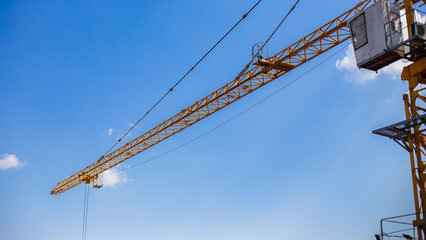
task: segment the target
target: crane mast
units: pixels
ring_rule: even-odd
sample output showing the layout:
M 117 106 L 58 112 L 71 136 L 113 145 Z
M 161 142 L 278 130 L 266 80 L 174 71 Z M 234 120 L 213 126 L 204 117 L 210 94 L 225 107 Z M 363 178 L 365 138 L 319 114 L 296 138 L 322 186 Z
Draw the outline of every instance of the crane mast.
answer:
M 331 49 L 350 38 L 351 34 L 346 22 L 351 17 L 357 13 L 364 10 L 369 4 L 377 0 L 365 0 L 360 2 L 354 7 L 339 16 L 291 45 L 273 56 L 254 62 L 252 67 L 222 87 L 165 121 L 145 133 L 105 156 L 102 156 L 99 160 L 67 178 L 56 185 L 50 194 L 58 195 L 82 183 L 89 183 L 95 181 L 101 173 L 166 139 L 201 120 L 278 78 L 314 58 Z
M 425 189 L 426 173 L 426 166 L 422 158 L 426 152 L 426 137 L 425 132 L 426 108 L 425 110 L 426 98 L 420 94 L 425 91 L 426 77 L 426 52 L 423 44 L 423 47 L 411 55 L 409 59 L 414 62 L 408 66 L 404 67 L 403 71 L 401 75 L 401 79 L 408 82 L 409 93 L 403 95 L 403 99 L 405 108 L 406 120 L 415 124 L 407 131 L 406 143 L 408 141 L 408 150 L 410 157 L 410 161 L 412 173 L 413 189 L 415 205 L 415 210 L 416 220 L 413 221 L 413 225 L 417 230 L 418 239 L 422 240 L 426 238 L 426 228 L 425 224 L 426 214 L 426 193 Z M 414 11 L 413 7 L 414 1 L 404 0 L 405 11 L 406 13 L 409 39 L 414 39 L 418 31 L 414 16 Z M 410 42 L 410 50 L 414 50 L 411 45 L 416 45 L 414 40 Z M 412 119 L 420 119 L 415 121 Z
M 407 0 L 403 0 L 403 6 L 405 10 L 406 26 L 408 37 L 394 48 L 404 48 L 402 57 L 413 62 L 404 68 L 401 75 L 401 79 L 408 82 L 408 93 L 403 95 L 403 100 L 405 108 L 405 114 L 406 120 L 372 131 L 376 134 L 388 137 L 393 140 L 409 152 L 414 196 L 415 213 L 384 219 L 381 222 L 382 234 L 375 236 L 379 240 L 390 236 L 383 231 L 383 222 L 387 221 L 395 223 L 401 223 L 401 218 L 409 216 L 415 216 L 415 220 L 410 223 L 403 223 L 413 226 L 414 238 L 406 233 L 396 237 L 402 237 L 408 239 L 415 239 L 424 240 L 426 236 L 426 228 L 425 224 L 426 214 L 426 191 L 425 187 L 426 177 L 426 166 L 423 160 L 426 154 L 426 99 L 424 95 L 426 88 L 426 58 L 425 41 L 426 37 L 425 33 L 426 27 L 425 23 L 418 17 L 413 5 L 421 1 Z M 423 0 L 423 6 L 426 2 Z

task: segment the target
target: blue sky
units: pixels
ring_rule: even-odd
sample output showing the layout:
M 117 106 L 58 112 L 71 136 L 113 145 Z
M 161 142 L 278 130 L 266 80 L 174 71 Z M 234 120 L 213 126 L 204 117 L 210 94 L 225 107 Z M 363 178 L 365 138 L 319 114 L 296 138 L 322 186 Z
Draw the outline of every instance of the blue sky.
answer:
M 292 85 L 246 113 L 208 135 L 154 161 L 109 177 L 106 188 L 90 190 L 87 239 L 295 239 L 373 239 L 379 228 L 380 218 L 414 212 L 408 153 L 390 140 L 371 134 L 372 130 L 404 119 L 402 96 L 408 87 L 399 79 L 400 63 L 374 75 L 356 70 L 350 48 L 345 49 Z M 95 161 L 231 27 L 257 1 L 157 1 L 1 1 L 0 6 L 0 110 L 0 239 L 77 239 L 81 237 L 84 186 L 80 185 L 59 196 L 48 195 L 56 183 Z M 128 140 L 143 133 L 233 79 L 250 59 L 252 45 L 266 39 L 293 3 L 286 1 L 269 0 L 262 2 L 240 26 L 132 132 Z M 119 168 L 136 164 L 161 154 L 194 138 L 238 114 L 296 78 L 344 46 L 342 45 L 305 64 L 270 84 L 180 133 L 123 163 Z M 272 55 L 354 6 L 358 1 L 302 1 L 268 45 Z

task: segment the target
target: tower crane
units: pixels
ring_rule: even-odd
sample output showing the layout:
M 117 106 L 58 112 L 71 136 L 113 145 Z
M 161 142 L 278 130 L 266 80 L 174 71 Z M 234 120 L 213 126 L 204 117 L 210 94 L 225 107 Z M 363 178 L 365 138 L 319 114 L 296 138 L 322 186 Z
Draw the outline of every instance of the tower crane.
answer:
M 425 23 L 417 22 L 413 5 L 421 1 L 424 5 L 426 0 L 407 0 L 390 2 L 386 0 L 363 0 L 350 9 L 271 57 L 253 54 L 257 59 L 253 61 L 252 66 L 246 66 L 240 74 L 230 82 L 171 117 L 145 133 L 137 137 L 74 174 L 59 182 L 50 193 L 54 195 L 60 195 L 66 191 L 82 183 L 88 184 L 98 180 L 100 174 L 181 131 L 260 88 L 342 43 L 352 38 L 357 59 L 363 57 L 361 51 L 366 44 L 372 45 L 374 41 L 367 42 L 373 35 L 364 33 L 370 21 L 366 10 L 377 4 L 390 4 L 397 5 L 398 11 L 396 16 L 390 15 L 390 21 L 386 23 L 384 27 L 387 41 L 394 39 L 393 32 L 401 32 L 400 25 L 402 16 L 399 15 L 399 9 L 404 7 L 407 24 L 408 38 L 379 50 L 383 53 L 378 56 L 369 56 L 368 61 L 358 62 L 358 67 L 375 71 L 399 59 L 405 58 L 413 62 L 404 69 L 401 76 L 403 80 L 408 82 L 409 92 L 403 96 L 405 106 L 406 120 L 374 131 L 373 133 L 391 138 L 409 152 L 412 172 L 416 219 L 412 224 L 417 230 L 419 240 L 425 239 L 426 233 L 424 219 L 426 219 L 426 166 L 421 157 L 426 154 L 426 108 L 418 102 L 426 103 L 426 98 L 419 93 L 425 90 L 426 76 Z M 387 28 L 391 29 L 392 33 L 388 36 Z

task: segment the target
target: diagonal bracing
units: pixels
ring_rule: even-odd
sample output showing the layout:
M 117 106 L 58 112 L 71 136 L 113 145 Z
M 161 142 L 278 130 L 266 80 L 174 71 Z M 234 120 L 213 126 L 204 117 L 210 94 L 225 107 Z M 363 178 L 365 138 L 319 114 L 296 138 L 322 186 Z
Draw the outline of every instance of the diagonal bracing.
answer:
M 258 89 L 299 66 L 329 50 L 350 38 L 350 31 L 346 23 L 347 19 L 366 8 L 371 3 L 376 0 L 363 0 L 354 7 L 288 47 L 270 58 L 267 59 L 269 63 L 265 65 L 256 64 L 250 69 L 237 78 L 165 121 L 138 137 L 76 173 L 57 184 L 50 194 L 58 195 L 82 183 L 89 183 L 96 179 L 99 174 L 111 168 L 179 132 L 232 103 Z M 285 69 L 281 66 L 287 66 Z

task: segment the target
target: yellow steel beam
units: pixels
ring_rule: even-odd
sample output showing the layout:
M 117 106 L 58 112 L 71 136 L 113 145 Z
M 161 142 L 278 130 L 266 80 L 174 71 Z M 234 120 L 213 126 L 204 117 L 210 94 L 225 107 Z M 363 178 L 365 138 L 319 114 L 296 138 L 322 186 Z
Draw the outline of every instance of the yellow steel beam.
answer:
M 55 195 L 60 194 L 81 183 L 85 182 L 89 182 L 96 178 L 99 174 L 143 151 L 190 126 L 272 81 L 308 61 L 343 42 L 350 38 L 350 32 L 346 23 L 347 19 L 366 8 L 373 0 L 363 0 L 354 7 L 306 36 L 272 57 L 268 59 L 271 64 L 268 66 L 255 66 L 240 76 L 189 107 L 140 136 L 129 142 L 92 164 L 62 181 L 61 180 L 50 193 Z M 292 66 L 288 68 L 284 68 L 281 66 Z
M 416 219 L 412 224 L 417 227 L 418 235 L 418 239 L 421 240 L 425 239 L 426 231 L 424 224 L 424 219 L 426 219 L 426 193 L 425 189 L 426 173 L 425 164 L 422 159 L 425 155 L 426 146 L 425 141 L 426 137 L 424 133 L 426 129 L 424 125 L 420 125 L 413 128 L 408 134 L 408 139 L 410 154 L 410 160 L 412 175 L 415 208 L 416 214 Z M 401 75 L 402 80 L 407 81 L 409 88 L 409 94 L 404 94 L 403 98 L 405 105 L 406 118 L 409 119 L 413 118 L 425 113 L 425 109 L 420 106 L 426 105 L 426 99 L 420 93 L 425 91 L 425 87 L 419 88 L 426 83 L 426 58 L 423 58 L 416 61 L 410 65 L 405 67 Z

